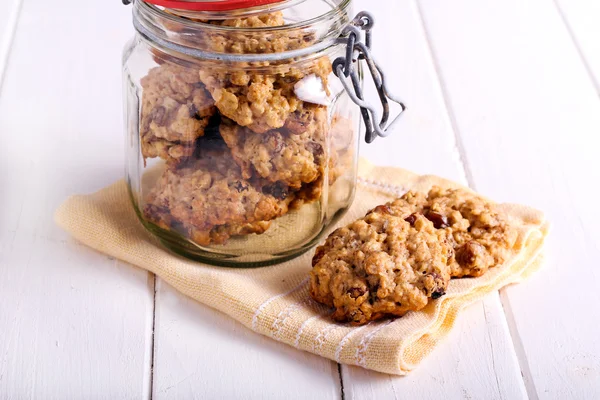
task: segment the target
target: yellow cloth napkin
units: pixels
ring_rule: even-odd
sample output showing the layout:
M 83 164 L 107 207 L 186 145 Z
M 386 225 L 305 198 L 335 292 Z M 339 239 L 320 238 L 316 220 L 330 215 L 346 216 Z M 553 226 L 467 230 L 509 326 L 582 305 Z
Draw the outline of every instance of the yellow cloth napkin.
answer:
M 492 269 L 481 278 L 452 280 L 446 295 L 430 303 L 423 311 L 409 313 L 400 319 L 376 322 L 360 327 L 354 327 L 330 321 L 327 308 L 311 300 L 308 289 L 308 278 L 313 250 L 293 260 L 278 265 L 255 269 L 238 269 L 209 266 L 188 260 L 166 250 L 141 226 L 131 205 L 125 183 L 120 181 L 94 194 L 70 197 L 56 212 L 56 221 L 60 226 L 86 245 L 152 272 L 186 295 L 229 315 L 254 331 L 300 349 L 346 364 L 356 365 L 382 372 L 402 375 L 415 368 L 419 363 L 451 329 L 460 310 L 469 304 L 508 284 L 520 281 L 537 269 L 541 261 L 541 249 L 548 227 L 541 212 L 521 205 L 502 205 L 519 231 L 518 252 L 504 265 Z M 407 190 L 427 191 L 431 186 L 461 187 L 455 183 L 433 176 L 421 176 L 396 168 L 376 167 L 362 160 L 359 170 L 359 184 L 356 200 L 348 213 L 339 224 L 345 224 L 364 215 L 366 211 L 401 195 Z

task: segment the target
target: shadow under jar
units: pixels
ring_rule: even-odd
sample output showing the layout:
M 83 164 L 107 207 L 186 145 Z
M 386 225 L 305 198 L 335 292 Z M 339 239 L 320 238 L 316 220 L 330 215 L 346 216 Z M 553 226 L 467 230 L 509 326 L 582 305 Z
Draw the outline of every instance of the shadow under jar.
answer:
M 231 11 L 186 11 L 167 9 L 139 1 L 133 2 L 133 18 L 137 33 L 125 49 L 123 62 L 126 118 L 127 181 L 135 210 L 144 226 L 173 251 L 190 258 L 217 265 L 248 267 L 270 264 L 294 257 L 310 249 L 350 206 L 355 194 L 361 109 L 355 105 L 332 71 L 332 61 L 346 53 L 346 45 L 339 40 L 342 30 L 350 21 L 350 0 L 281 1 L 271 6 Z

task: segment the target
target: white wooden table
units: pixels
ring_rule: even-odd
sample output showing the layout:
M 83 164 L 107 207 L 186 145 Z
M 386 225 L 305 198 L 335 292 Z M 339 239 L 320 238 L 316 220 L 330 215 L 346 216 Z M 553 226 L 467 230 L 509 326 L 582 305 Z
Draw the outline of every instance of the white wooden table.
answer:
M 375 54 L 388 72 L 390 83 L 410 107 L 402 127 L 389 138 L 362 148 L 362 154 L 379 164 L 395 165 L 460 181 L 497 200 L 526 203 L 545 210 L 554 227 L 547 248 L 547 266 L 529 282 L 504 289 L 467 309 L 446 341 L 409 377 L 396 377 L 345 366 L 291 348 L 258 335 L 217 312 L 186 298 L 147 272 L 81 246 L 53 224 L 52 211 L 70 194 L 94 191 L 123 177 L 123 147 L 120 62 L 122 44 L 132 35 L 130 12 L 116 0 L 0 0 L 0 399 L 139 399 L 235 398 L 254 399 L 456 399 L 600 399 L 600 234 L 596 224 L 600 219 L 600 0 L 357 0 L 356 8 L 370 9 L 377 18 Z

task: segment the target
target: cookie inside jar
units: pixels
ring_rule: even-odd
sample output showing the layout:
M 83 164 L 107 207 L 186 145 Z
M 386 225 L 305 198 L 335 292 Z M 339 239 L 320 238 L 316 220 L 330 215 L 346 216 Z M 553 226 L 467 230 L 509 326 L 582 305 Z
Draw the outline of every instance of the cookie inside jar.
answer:
M 190 57 L 151 43 L 144 44 L 152 64 L 139 76 L 137 137 L 138 165 L 137 177 L 129 171 L 130 185 L 137 211 L 143 223 L 172 249 L 193 258 L 227 264 L 271 262 L 296 255 L 310 248 L 336 219 L 346 211 L 353 199 L 356 173 L 358 115 L 332 73 L 332 61 L 345 50 L 333 40 L 326 46 L 320 43 L 314 51 L 296 51 L 313 47 L 322 41 L 325 34 L 317 29 L 307 29 L 289 18 L 289 10 L 220 16 L 183 13 L 150 7 L 163 18 L 152 22 L 168 31 L 179 44 L 199 50 L 204 54 L 241 54 L 241 57 Z

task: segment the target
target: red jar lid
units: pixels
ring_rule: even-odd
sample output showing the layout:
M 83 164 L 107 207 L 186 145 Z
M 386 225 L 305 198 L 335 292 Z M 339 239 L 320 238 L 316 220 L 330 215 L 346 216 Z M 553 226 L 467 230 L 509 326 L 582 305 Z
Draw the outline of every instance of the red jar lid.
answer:
M 160 6 L 171 9 L 175 9 L 195 11 L 225 11 L 243 9 L 266 5 L 281 2 L 286 0 L 143 0 L 145 1 Z

